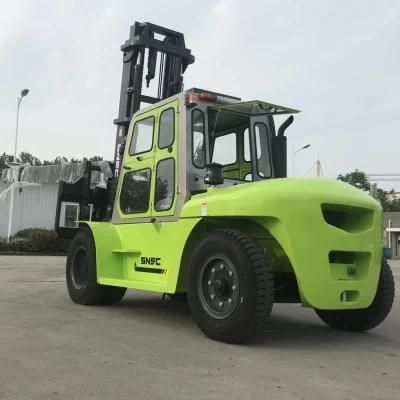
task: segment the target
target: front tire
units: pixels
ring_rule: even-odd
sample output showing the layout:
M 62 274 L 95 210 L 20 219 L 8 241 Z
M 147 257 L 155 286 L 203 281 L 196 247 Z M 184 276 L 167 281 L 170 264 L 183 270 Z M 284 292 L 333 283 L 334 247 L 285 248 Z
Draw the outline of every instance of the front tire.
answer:
M 167 297 L 171 300 L 178 303 L 187 304 L 188 300 L 187 293 L 179 292 L 171 294 L 169 293 L 168 292 Z
M 203 239 L 195 250 L 189 268 L 189 284 L 188 299 L 194 320 L 205 334 L 212 339 L 233 344 L 243 342 L 258 331 L 264 325 L 271 313 L 273 302 L 273 277 L 262 251 L 255 241 L 236 230 L 226 229 L 211 232 Z
M 96 253 L 94 241 L 90 231 L 86 230 L 82 230 L 76 234 L 72 241 L 68 251 L 66 267 L 66 277 L 67 287 L 70 297 L 75 303 L 85 305 L 110 304 L 114 304 L 120 301 L 126 292 L 125 288 L 97 284 L 96 261 Z
M 372 303 L 369 307 L 364 309 L 344 310 L 315 310 L 320 319 L 334 329 L 358 332 L 366 331 L 374 328 L 383 322 L 389 313 L 393 304 L 395 292 L 395 288 L 393 275 L 389 265 L 385 258 L 382 262 L 381 271 L 376 294 Z

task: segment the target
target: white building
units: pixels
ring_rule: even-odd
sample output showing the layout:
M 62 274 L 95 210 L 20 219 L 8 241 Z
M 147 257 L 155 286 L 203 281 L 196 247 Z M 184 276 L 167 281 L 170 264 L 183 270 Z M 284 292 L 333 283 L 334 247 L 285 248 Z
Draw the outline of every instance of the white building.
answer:
M 388 248 L 392 249 L 392 258 L 400 258 L 400 212 L 384 212 L 384 235 L 385 241 L 384 246 Z
M 85 175 L 85 163 L 65 163 L 60 165 L 42 166 L 28 166 L 3 170 L 0 177 L 0 237 L 7 237 L 10 211 L 11 190 L 14 190 L 14 199 L 11 235 L 25 228 L 36 228 L 55 229 L 58 225 L 62 227 L 76 227 L 79 214 L 79 203 L 72 201 L 62 201 L 58 208 L 60 188 L 64 183 L 75 184 Z M 98 182 L 102 180 L 101 173 L 91 177 Z

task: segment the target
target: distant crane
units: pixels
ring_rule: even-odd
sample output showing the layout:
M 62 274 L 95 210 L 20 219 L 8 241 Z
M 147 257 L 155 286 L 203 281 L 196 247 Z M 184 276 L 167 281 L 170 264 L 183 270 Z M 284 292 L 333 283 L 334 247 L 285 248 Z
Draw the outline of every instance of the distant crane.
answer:
M 319 178 L 324 177 L 324 175 L 321 162 L 318 157 L 317 161 L 315 162 L 304 172 L 303 176 L 307 175 L 312 169 L 315 169 L 316 173 L 316 176 Z

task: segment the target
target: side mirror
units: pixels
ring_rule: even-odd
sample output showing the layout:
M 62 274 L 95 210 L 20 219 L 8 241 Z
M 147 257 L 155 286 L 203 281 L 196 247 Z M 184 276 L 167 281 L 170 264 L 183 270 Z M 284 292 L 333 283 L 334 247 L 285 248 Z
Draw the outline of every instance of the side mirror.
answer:
M 206 175 L 204 179 L 204 183 L 212 186 L 219 185 L 224 183 L 223 172 L 223 165 L 216 163 L 211 163 L 206 166 L 207 170 L 206 171 Z

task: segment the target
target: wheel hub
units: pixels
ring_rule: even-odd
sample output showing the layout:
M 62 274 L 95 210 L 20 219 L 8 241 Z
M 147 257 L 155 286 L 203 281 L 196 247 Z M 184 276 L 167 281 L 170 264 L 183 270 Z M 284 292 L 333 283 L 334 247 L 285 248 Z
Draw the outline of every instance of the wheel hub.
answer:
M 235 310 L 239 296 L 239 284 L 237 272 L 232 262 L 224 254 L 216 254 L 209 257 L 201 267 L 198 286 L 198 293 L 201 304 L 207 313 L 214 318 L 220 319 L 227 318 Z
M 226 295 L 229 291 L 229 284 L 226 278 L 224 277 L 222 277 L 222 278 L 214 280 L 213 285 L 215 292 L 222 296 L 222 295 Z

